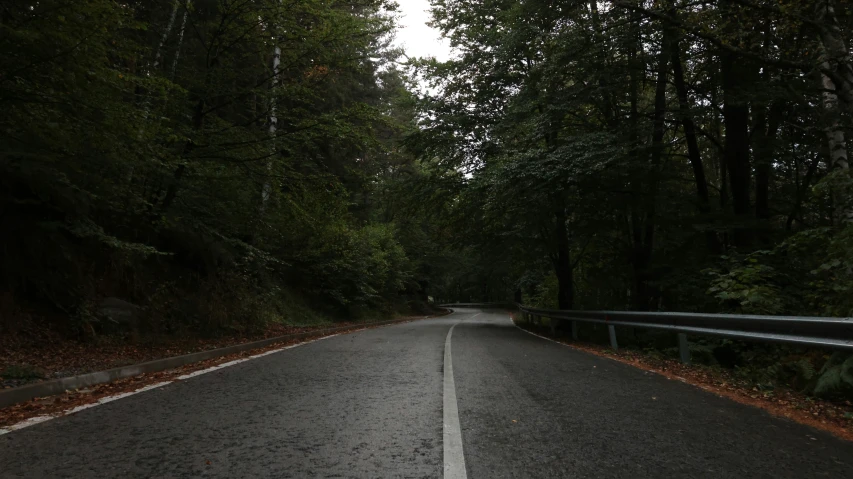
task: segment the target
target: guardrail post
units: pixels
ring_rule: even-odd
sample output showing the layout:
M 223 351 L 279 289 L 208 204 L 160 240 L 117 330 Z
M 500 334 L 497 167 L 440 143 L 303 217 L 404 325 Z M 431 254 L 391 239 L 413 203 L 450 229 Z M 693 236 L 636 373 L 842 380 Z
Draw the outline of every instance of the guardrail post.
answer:
M 690 353 L 689 346 L 686 333 L 678 333 L 678 340 L 680 359 L 683 364 L 690 364 Z
M 556 336 L 556 327 L 558 320 L 553 318 L 549 318 L 550 332 L 552 336 Z
M 572 339 L 575 341 L 579 340 L 578 339 L 578 322 L 576 321 L 571 321 L 571 331 Z
M 614 325 L 608 325 L 608 329 L 610 341 L 611 346 L 614 351 L 618 351 L 618 345 L 616 336 L 615 327 Z

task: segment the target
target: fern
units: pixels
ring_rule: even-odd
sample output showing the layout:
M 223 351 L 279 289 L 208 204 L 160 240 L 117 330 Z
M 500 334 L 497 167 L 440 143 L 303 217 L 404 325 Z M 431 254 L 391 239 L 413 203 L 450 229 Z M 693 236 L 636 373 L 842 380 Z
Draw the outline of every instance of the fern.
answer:
M 853 355 L 845 355 L 841 353 L 835 353 L 823 367 L 814 389 L 814 394 L 819 397 L 827 397 L 839 395 L 848 392 L 853 391 Z
M 812 362 L 807 359 L 803 358 L 792 365 L 796 373 L 798 378 L 802 379 L 805 382 L 811 381 L 815 377 L 817 372 Z

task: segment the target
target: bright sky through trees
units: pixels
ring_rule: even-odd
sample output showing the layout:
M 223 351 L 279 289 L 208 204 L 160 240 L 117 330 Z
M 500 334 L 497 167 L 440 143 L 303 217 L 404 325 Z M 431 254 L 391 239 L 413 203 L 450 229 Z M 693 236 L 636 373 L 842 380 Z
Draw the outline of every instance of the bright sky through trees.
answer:
M 399 27 L 396 40 L 398 45 L 404 47 L 407 55 L 411 57 L 424 57 L 433 56 L 442 61 L 449 59 L 451 54 L 449 43 L 446 39 L 441 38 L 440 33 L 426 24 L 430 20 L 429 5 L 429 0 L 399 0 L 401 17 L 399 21 Z

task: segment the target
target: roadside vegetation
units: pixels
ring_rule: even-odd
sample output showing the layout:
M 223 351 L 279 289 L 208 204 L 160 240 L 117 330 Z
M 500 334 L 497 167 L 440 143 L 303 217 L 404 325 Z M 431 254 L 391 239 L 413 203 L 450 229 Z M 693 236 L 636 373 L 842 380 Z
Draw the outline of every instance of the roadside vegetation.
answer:
M 0 381 L 6 386 L 217 345 L 336 322 L 359 321 L 431 312 L 427 297 L 432 249 L 423 245 L 426 225 L 403 215 L 391 191 L 415 164 L 414 156 L 402 150 L 402 139 L 416 127 L 407 77 L 400 66 L 401 53 L 391 45 L 395 27 L 395 3 L 385 0 L 85 0 L 12 0 L 0 6 Z
M 394 30 L 393 5 L 387 1 L 253 0 L 39 1 L 11 0 L 0 8 L 0 307 L 0 335 L 38 333 L 46 324 L 65 335 L 91 341 L 104 335 L 149 336 L 244 334 L 278 321 L 292 325 L 380 317 L 427 310 L 421 250 L 408 239 L 417 238 L 419 225 L 398 221 L 385 191 L 414 159 L 400 150 L 400 140 L 413 126 L 405 80 L 396 63 L 400 53 L 389 46 Z

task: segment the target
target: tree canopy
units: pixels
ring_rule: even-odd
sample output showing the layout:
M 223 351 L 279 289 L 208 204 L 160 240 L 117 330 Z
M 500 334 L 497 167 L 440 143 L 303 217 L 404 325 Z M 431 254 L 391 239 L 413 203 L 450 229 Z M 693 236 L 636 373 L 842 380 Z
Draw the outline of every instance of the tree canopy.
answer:
M 446 298 L 504 300 L 511 297 L 562 308 L 706 311 L 850 316 L 852 310 L 851 185 L 845 137 L 849 134 L 851 109 L 850 12 L 847 4 L 832 2 L 725 1 L 708 2 L 433 0 L 434 23 L 452 43 L 458 56 L 449 62 L 422 61 L 416 66 L 432 82 L 433 92 L 419 99 L 420 127 L 408 139 L 426 167 L 426 180 L 449 186 L 445 206 L 456 243 L 481 255 L 478 264 L 454 277 L 452 289 L 436 293 Z
M 11 0 L 0 11 L 0 219 L 0 290 L 8 310 L 44 310 L 70 318 L 77 331 L 98 330 L 97 301 L 114 295 L 146 306 L 152 330 L 198 328 L 215 315 L 214 327 L 282 315 L 294 296 L 340 318 L 390 311 L 436 300 L 516 300 L 564 308 L 850 315 L 853 310 L 853 203 L 846 142 L 853 111 L 850 8 L 839 1 L 724 0 L 719 2 L 647 1 L 432 0 L 433 26 L 449 39 L 456 55 L 449 61 L 404 58 L 393 45 L 396 4 L 389 0 L 275 0 L 39 1 Z
M 275 0 L 41 1 L 11 0 L 0 8 L 0 215 L 0 288 L 10 309 L 36 304 L 72 317 L 77 330 L 96 330 L 98 298 L 117 296 L 149 306 L 151 328 L 163 331 L 199 326 L 210 318 L 211 300 L 217 298 L 223 323 L 231 324 L 277 314 L 287 308 L 284 290 L 294 292 L 327 313 L 345 316 L 392 309 L 427 298 L 416 273 L 420 265 L 401 245 L 399 224 L 383 215 L 385 179 L 412 161 L 401 149 L 400 138 L 414 126 L 406 77 L 397 64 L 400 52 L 392 47 L 396 4 L 386 0 Z M 10 311 L 5 327 L 16 328 Z

